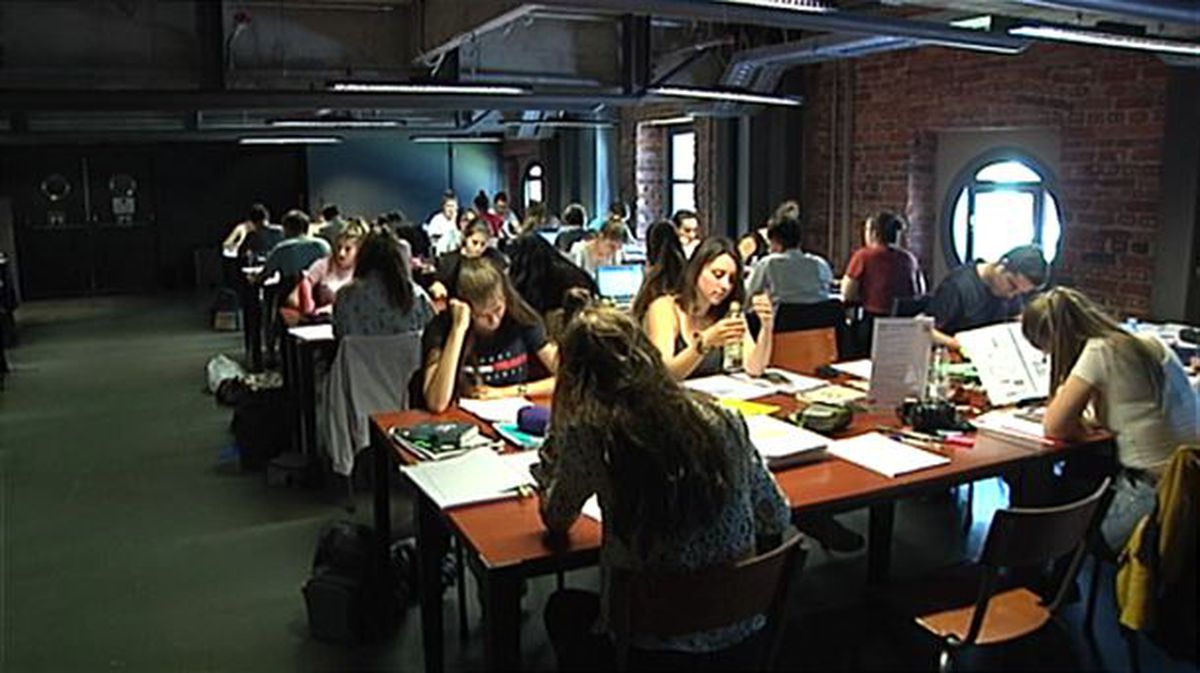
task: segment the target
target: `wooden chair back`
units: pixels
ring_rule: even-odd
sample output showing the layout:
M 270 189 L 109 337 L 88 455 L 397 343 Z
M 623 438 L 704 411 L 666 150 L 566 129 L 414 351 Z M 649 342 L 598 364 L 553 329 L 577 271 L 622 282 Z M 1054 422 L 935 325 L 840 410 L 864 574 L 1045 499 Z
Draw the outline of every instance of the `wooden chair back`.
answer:
M 760 666 L 768 666 L 774 657 L 790 580 L 803 555 L 799 534 L 793 529 L 780 545 L 765 553 L 732 564 L 683 573 L 637 572 L 614 570 L 611 577 L 610 623 L 617 650 L 618 668 L 628 669 L 631 639 L 635 634 L 662 637 L 678 636 L 722 627 L 760 615 L 767 616 Z
M 791 332 L 776 332 L 773 337 L 771 365 L 799 373 L 811 373 L 821 367 L 838 361 L 839 355 L 837 336 L 834 327 Z

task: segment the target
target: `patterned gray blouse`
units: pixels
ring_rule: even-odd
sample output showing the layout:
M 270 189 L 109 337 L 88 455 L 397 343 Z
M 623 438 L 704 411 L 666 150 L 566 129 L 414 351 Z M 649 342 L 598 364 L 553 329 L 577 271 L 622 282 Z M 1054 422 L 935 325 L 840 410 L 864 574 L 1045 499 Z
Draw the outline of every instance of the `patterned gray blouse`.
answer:
M 333 327 L 336 336 L 382 336 L 422 331 L 434 316 L 432 303 L 425 291 L 413 282 L 413 307 L 405 314 L 390 304 L 384 284 L 380 277 L 374 274 L 365 278 L 356 278 L 338 291 L 333 310 Z
M 614 534 L 611 518 L 612 504 L 623 495 L 618 485 L 613 483 L 600 448 L 575 439 L 569 429 L 561 436 L 550 436 L 542 448 L 542 467 L 536 471 L 544 488 L 542 499 L 542 518 L 550 530 L 564 530 L 576 520 L 586 499 L 596 493 L 603 516 L 603 544 L 600 555 L 602 578 L 602 624 L 608 612 L 608 577 L 610 568 L 672 570 L 695 570 L 745 558 L 755 551 L 757 537 L 781 535 L 790 522 L 790 511 L 785 498 L 749 438 L 746 424 L 740 415 L 708 403 L 694 400 L 706 420 L 726 437 L 730 460 L 741 461 L 743 469 L 735 470 L 738 480 L 729 501 L 709 525 L 658 538 L 647 548 L 638 548 Z M 642 637 L 634 640 L 638 648 L 692 652 L 709 652 L 733 646 L 763 627 L 766 619 L 762 615 L 721 628 L 666 639 Z M 635 527 L 630 534 L 631 540 L 640 538 Z

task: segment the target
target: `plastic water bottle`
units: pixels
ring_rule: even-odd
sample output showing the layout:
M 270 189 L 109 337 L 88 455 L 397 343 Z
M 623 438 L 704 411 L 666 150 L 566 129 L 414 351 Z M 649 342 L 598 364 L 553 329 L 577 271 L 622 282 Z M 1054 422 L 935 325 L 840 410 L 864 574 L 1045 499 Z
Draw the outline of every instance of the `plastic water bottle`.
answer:
M 937 346 L 934 351 L 927 382 L 927 398 L 933 401 L 945 400 L 948 395 L 948 390 L 946 370 L 948 361 L 948 355 L 945 347 Z
M 737 341 L 725 344 L 723 348 L 723 369 L 726 371 L 737 371 L 743 369 L 743 358 L 742 339 L 737 340 Z M 742 319 L 741 312 L 741 307 L 739 302 L 733 301 L 729 307 L 729 315 L 738 319 Z

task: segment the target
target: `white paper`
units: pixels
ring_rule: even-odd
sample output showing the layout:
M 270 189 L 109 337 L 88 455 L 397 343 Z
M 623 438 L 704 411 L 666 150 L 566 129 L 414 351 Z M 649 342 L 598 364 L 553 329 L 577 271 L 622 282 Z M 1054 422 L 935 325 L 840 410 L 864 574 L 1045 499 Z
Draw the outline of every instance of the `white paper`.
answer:
M 523 408 L 532 405 L 525 397 L 514 397 L 488 400 L 483 400 L 464 398 L 459 400 L 458 407 L 488 422 L 517 423 L 517 413 Z
M 837 385 L 827 385 L 820 388 L 805 392 L 799 396 L 806 402 L 811 403 L 816 402 L 835 405 L 844 405 L 866 399 L 867 393 L 853 388 Z
M 684 380 L 683 385 L 692 390 L 703 392 L 719 399 L 747 400 L 765 396 L 775 392 L 775 388 L 768 382 L 762 379 L 749 377 L 739 378 L 729 375 L 721 374 L 712 376 Z
M 772 392 L 787 394 L 794 394 L 822 387 L 828 385 L 828 381 L 799 374 L 788 370 L 773 367 L 765 369 L 762 377 L 751 377 L 744 372 L 731 375 L 731 378 L 767 388 Z M 768 375 L 784 378 L 786 382 L 781 383 L 768 380 Z
M 1049 397 L 1049 359 L 1024 338 L 1019 324 L 1011 322 L 958 333 L 955 337 L 973 364 L 993 406 L 1004 406 L 1028 398 Z
M 592 519 L 598 522 L 602 522 L 602 511 L 599 504 L 597 495 L 593 494 L 584 504 L 582 508 L 582 514 L 587 517 Z
M 828 453 L 872 471 L 893 478 L 899 475 L 950 463 L 949 458 L 907 445 L 875 432 L 871 432 L 851 438 L 832 442 L 827 449 Z
M 928 317 L 911 318 L 875 318 L 874 325 L 869 392 L 868 396 L 874 405 L 882 407 L 895 407 L 911 396 L 923 396 L 927 380 L 932 344 L 933 319 Z
M 335 337 L 332 323 L 319 324 L 291 327 L 288 331 L 290 335 L 299 340 L 308 342 L 325 341 L 332 341 Z
M 972 419 L 972 423 L 983 433 L 990 433 L 1016 440 L 1021 443 L 1036 446 L 1053 446 L 1057 444 L 1055 440 L 1045 437 L 1043 423 L 1039 420 L 1035 420 L 1032 415 L 1037 412 L 1006 410 L 994 410 Z
M 440 508 L 445 509 L 467 504 L 517 497 L 517 487 L 534 484 L 527 468 L 519 472 L 520 463 L 507 461 L 490 448 L 478 448 L 456 457 L 436 462 L 424 462 L 416 465 L 401 467 L 401 471 Z
M 770 416 L 762 415 L 745 418 L 751 441 L 760 454 L 770 463 L 781 463 L 824 448 L 829 444 L 829 439 L 821 435 Z
M 872 361 L 868 359 L 861 359 L 850 361 L 831 364 L 831 367 L 835 370 L 861 379 L 870 380 L 872 372 Z

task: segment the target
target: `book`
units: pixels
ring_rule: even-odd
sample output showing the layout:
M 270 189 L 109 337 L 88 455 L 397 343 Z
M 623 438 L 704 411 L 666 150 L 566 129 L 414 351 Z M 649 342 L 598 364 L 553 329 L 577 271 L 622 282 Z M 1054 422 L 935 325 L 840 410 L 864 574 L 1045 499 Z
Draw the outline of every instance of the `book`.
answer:
M 951 461 L 948 457 L 914 447 L 888 437 L 877 432 L 870 432 L 858 436 L 833 442 L 827 448 L 828 453 L 841 459 L 890 478 L 916 471 L 947 464 Z
M 784 421 L 768 416 L 752 416 L 745 418 L 751 442 L 766 461 L 769 468 L 776 469 L 791 466 L 819 459 L 824 456 L 824 450 L 830 440 L 819 434 Z
M 1043 427 L 1044 407 L 1029 409 L 1014 409 L 994 410 L 972 419 L 972 423 L 981 434 L 996 436 L 1028 448 L 1037 449 L 1061 446 L 1063 442 L 1045 436 Z
M 1019 323 L 1010 322 L 958 333 L 954 336 L 974 365 L 979 378 L 993 406 L 1006 406 L 1027 399 L 1046 398 L 1049 394 L 1049 359 L 1024 338 Z
M 392 438 L 417 456 L 425 460 L 441 460 L 459 455 L 473 448 L 493 445 L 492 441 L 481 434 L 475 425 L 462 422 L 425 422 L 406 427 L 396 426 L 388 431 Z
M 520 470 L 521 462 L 506 460 L 490 448 L 482 447 L 445 460 L 400 467 L 402 472 L 442 510 L 464 505 L 518 497 L 522 490 L 533 485 L 533 480 L 527 469 Z
M 545 438 L 541 436 L 534 435 L 521 431 L 517 423 L 494 423 L 493 426 L 497 433 L 507 441 L 523 450 L 535 450 L 540 448 Z

